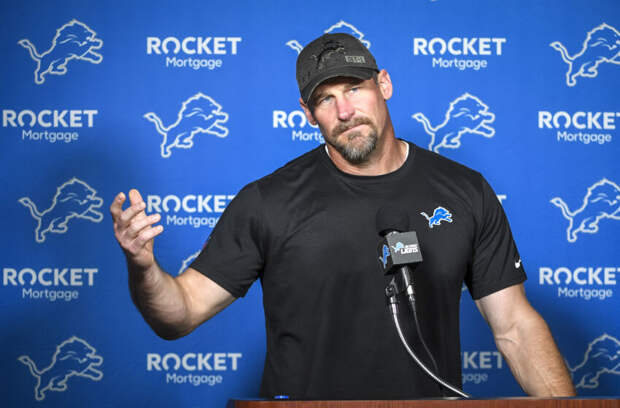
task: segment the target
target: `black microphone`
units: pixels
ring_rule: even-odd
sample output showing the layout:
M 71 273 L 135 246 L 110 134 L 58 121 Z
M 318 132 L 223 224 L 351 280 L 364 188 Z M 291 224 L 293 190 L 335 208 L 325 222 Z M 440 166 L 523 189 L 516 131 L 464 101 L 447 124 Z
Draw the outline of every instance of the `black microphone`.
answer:
M 423 260 L 416 232 L 409 230 L 409 217 L 403 210 L 390 206 L 384 206 L 378 210 L 376 217 L 376 225 L 378 234 L 383 238 L 378 246 L 379 260 L 384 275 L 394 275 L 385 289 L 386 300 L 399 336 L 409 354 L 423 371 L 439 384 L 442 395 L 444 395 L 442 386 L 449 389 L 462 397 L 469 398 L 469 396 L 437 376 L 438 367 L 432 354 L 426 344 L 421 332 L 416 310 L 414 286 L 411 276 L 413 270 Z M 434 373 L 419 359 L 406 340 L 398 322 L 398 302 L 397 295 L 405 291 L 411 308 L 418 336 L 433 365 Z
M 409 227 L 409 217 L 404 211 L 396 207 L 384 206 L 377 211 L 376 220 L 376 225 L 379 235 L 383 237 L 378 248 L 379 262 L 385 275 L 392 275 L 398 272 L 402 275 L 410 275 L 409 271 L 413 269 L 423 260 L 416 232 L 414 231 L 406 231 Z M 406 283 L 410 283 L 410 278 L 408 278 Z
M 401 232 L 407 230 L 409 227 L 409 217 L 404 211 L 399 208 L 391 206 L 384 206 L 379 209 L 376 215 L 376 223 L 377 231 L 380 236 L 384 236 L 391 232 Z

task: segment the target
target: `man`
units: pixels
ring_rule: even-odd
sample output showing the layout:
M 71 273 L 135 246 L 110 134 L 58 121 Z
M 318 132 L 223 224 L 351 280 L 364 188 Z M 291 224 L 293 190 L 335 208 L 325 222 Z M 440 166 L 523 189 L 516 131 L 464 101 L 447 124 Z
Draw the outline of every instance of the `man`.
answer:
M 145 215 L 145 204 L 136 189 L 129 192 L 131 206 L 123 211 L 124 193 L 119 193 L 111 207 L 116 236 L 127 257 L 131 296 L 147 322 L 162 338 L 171 339 L 186 335 L 241 296 L 260 277 L 263 289 L 267 337 L 267 352 L 261 394 L 266 397 L 283 394 L 296 398 L 337 399 L 380 399 L 442 396 L 442 391 L 408 357 L 391 324 L 383 293 L 386 281 L 378 269 L 375 249 L 379 239 L 373 223 L 378 210 L 388 204 L 402 208 L 420 239 L 424 260 L 414 275 L 421 332 L 437 362 L 439 376 L 460 387 L 459 301 L 462 283 L 466 283 L 518 382 L 528 394 L 540 396 L 575 395 L 569 375 L 545 323 L 527 302 L 522 285 L 525 275 L 502 208 L 490 187 L 478 173 L 395 137 L 386 102 L 392 96 L 392 83 L 386 70 L 379 71 L 372 55 L 359 41 L 345 34 L 326 34 L 306 46 L 297 60 L 297 78 L 301 94 L 300 103 L 310 123 L 318 125 L 327 143 L 296 159 L 270 175 L 246 186 L 231 202 L 215 228 L 204 250 L 186 271 L 175 279 L 158 267 L 153 254 L 153 238 L 162 232 L 158 215 Z M 431 213 L 441 207 L 451 216 L 434 224 L 420 213 Z

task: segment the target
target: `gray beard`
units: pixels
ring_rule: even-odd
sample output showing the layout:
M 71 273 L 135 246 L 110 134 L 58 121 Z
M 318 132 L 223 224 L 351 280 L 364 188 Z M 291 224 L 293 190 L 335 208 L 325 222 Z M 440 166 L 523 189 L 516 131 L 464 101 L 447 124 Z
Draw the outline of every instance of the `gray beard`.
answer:
M 339 152 L 341 156 L 351 164 L 360 164 L 365 162 L 376 147 L 378 138 L 376 132 L 372 131 L 364 141 L 364 143 L 360 146 L 354 146 L 331 141 L 325 139 L 328 144 L 332 146 L 335 150 Z M 349 141 L 360 134 L 356 132 L 349 135 Z
M 357 118 L 348 123 L 341 123 L 334 128 L 332 139 L 325 137 L 325 141 L 337 151 L 339 152 L 341 156 L 350 163 L 355 165 L 363 163 L 367 160 L 376 147 L 378 139 L 378 132 L 370 120 L 366 118 Z M 371 128 L 370 133 L 365 138 L 360 131 L 351 132 L 347 137 L 348 142 L 360 137 L 365 139 L 360 146 L 354 146 L 349 143 L 342 143 L 338 141 L 338 136 L 353 127 L 360 124 L 368 124 Z M 324 135 L 328 133 L 322 130 Z

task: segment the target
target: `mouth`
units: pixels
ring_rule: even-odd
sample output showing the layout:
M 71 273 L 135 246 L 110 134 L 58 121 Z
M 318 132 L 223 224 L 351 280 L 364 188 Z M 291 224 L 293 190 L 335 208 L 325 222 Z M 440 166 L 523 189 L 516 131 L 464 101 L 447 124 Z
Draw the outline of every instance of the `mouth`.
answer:
M 342 124 L 334 129 L 334 135 L 337 137 L 353 130 L 359 130 L 360 127 L 366 125 L 371 126 L 370 122 L 362 119 L 354 122 L 352 124 L 345 128 L 343 123 Z
M 361 123 L 359 124 L 358 124 L 348 128 L 342 132 L 340 133 L 342 134 L 346 133 L 352 130 L 357 129 L 366 124 Z

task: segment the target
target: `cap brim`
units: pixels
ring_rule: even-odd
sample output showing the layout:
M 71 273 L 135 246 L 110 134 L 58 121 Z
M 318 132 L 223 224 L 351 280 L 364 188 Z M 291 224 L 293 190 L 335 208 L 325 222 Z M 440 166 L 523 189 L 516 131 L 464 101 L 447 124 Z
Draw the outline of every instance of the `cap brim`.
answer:
M 337 77 L 351 77 L 364 80 L 370 79 L 377 70 L 367 67 L 356 67 L 347 66 L 343 67 L 339 67 L 327 70 L 324 71 L 305 86 L 301 93 L 302 100 L 307 104 L 313 92 L 320 84 L 329 79 Z

